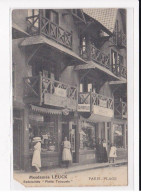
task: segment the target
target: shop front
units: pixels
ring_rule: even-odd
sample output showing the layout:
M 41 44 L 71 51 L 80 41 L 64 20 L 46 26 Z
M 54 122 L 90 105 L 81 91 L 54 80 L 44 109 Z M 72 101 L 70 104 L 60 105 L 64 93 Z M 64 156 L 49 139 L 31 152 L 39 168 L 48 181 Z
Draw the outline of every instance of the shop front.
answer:
M 94 163 L 96 162 L 96 140 L 98 135 L 97 124 L 95 123 L 90 123 L 83 120 L 81 120 L 80 125 L 80 130 L 79 134 L 80 140 L 79 159 L 79 163 L 81 164 L 85 164 Z
M 41 164 L 42 168 L 50 168 L 63 165 L 62 164 L 62 149 L 63 151 L 62 142 L 63 142 L 65 137 L 67 137 L 71 144 L 72 160 L 73 158 L 72 163 L 74 163 L 78 162 L 78 146 L 77 139 L 78 141 L 77 125 L 77 121 L 74 116 L 74 112 L 69 112 L 62 110 L 45 108 L 36 106 L 34 105 L 30 105 L 28 109 L 28 127 L 27 125 L 28 131 L 28 137 L 25 137 L 24 142 L 25 140 L 26 147 L 28 147 L 28 159 L 29 159 L 28 166 L 26 166 L 27 171 L 28 170 L 32 168 L 31 164 L 32 162 L 33 150 L 33 146 L 32 141 L 34 137 L 41 137 Z M 27 160 L 27 158 L 24 158 L 24 160 Z
M 127 121 L 125 120 L 114 120 L 113 125 L 113 142 L 117 149 L 117 159 L 127 159 L 127 150 L 128 152 L 127 147 L 128 149 L 127 144 Z

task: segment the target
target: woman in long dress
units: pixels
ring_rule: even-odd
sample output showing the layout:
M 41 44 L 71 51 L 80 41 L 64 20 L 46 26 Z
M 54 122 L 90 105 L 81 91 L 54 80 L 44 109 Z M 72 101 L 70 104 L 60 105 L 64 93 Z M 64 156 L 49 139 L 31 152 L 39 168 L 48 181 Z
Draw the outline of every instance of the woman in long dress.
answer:
M 41 155 L 40 157 L 41 149 L 41 138 L 39 137 L 34 137 L 32 143 L 33 141 L 34 146 L 34 150 L 32 160 L 32 166 L 34 166 L 36 168 L 36 172 L 40 172 L 41 164 Z
M 71 149 L 71 145 L 69 141 L 68 142 L 67 137 L 65 137 L 63 143 L 63 149 L 62 156 L 62 160 L 66 165 L 67 168 L 69 166 L 69 162 L 72 161 L 72 157 L 70 149 Z
M 102 139 L 103 149 L 103 156 L 102 159 L 103 157 L 103 162 L 108 162 L 107 148 L 107 144 L 105 138 L 103 141 Z

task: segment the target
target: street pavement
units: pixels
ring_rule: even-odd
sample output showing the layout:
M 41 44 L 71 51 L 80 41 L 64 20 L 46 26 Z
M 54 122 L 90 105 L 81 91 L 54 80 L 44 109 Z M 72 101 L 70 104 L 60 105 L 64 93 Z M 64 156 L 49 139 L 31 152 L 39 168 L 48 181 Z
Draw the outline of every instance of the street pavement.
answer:
M 118 161 L 114 164 L 105 163 L 84 165 L 78 166 L 73 166 L 67 169 L 66 168 L 62 168 L 50 169 L 43 170 L 39 173 L 31 172 L 26 172 L 18 171 L 14 173 L 14 179 L 16 180 L 27 187 L 41 187 L 39 186 L 46 187 L 67 187 L 71 186 L 75 187 L 80 186 L 111 186 L 109 185 L 116 186 L 126 186 L 128 182 L 127 163 L 127 161 L 121 160 L 123 161 Z

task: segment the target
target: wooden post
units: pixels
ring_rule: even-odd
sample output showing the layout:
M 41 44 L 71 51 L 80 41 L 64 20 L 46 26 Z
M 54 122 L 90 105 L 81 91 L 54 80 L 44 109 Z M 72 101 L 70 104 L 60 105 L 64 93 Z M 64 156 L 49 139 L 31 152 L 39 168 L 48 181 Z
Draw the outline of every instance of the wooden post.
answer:
M 41 30 L 42 26 L 41 27 L 42 21 L 42 14 L 41 16 L 42 12 L 41 14 L 41 9 L 39 9 L 39 34 L 41 34 Z
M 108 143 L 108 139 L 107 134 L 108 136 L 107 131 L 107 122 L 105 122 L 105 137 L 106 143 Z
M 111 136 L 110 134 L 111 138 L 111 143 L 114 143 L 114 124 L 115 123 L 111 122 Z
M 41 106 L 43 101 L 42 96 L 42 91 L 43 93 L 42 88 L 42 72 L 39 72 L 39 99 L 40 97 L 39 102 L 40 107 Z
M 92 114 L 92 106 L 93 108 L 92 101 L 92 90 L 90 88 L 90 114 Z
M 124 129 L 123 140 L 123 146 L 125 150 L 126 148 L 126 123 L 124 123 L 124 127 L 123 131 Z
M 75 112 L 75 116 L 76 126 L 76 163 L 79 163 L 79 155 L 80 141 L 80 134 L 81 120 L 80 122 L 79 116 L 77 112 Z

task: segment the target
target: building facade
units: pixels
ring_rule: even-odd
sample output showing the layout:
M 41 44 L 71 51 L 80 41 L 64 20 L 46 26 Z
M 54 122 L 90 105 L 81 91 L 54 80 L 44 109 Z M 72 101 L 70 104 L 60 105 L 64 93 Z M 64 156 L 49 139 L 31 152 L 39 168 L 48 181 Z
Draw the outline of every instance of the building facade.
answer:
M 95 146 L 97 139 L 105 139 L 109 151 L 111 143 L 114 143 L 118 149 L 118 158 L 127 158 L 127 89 L 126 32 L 126 10 L 122 9 L 65 9 L 45 10 L 41 9 L 27 10 L 17 10 L 12 11 L 12 55 L 13 95 L 13 147 L 14 169 L 19 169 L 30 170 L 33 151 L 32 148 L 32 138 L 38 136 L 42 136 L 42 148 L 41 155 L 42 167 L 52 167 L 61 165 L 61 154 L 62 150 L 61 145 L 65 135 L 69 138 L 72 147 L 73 165 L 93 163 L 97 161 Z

